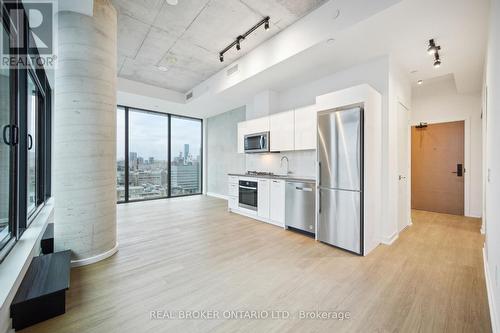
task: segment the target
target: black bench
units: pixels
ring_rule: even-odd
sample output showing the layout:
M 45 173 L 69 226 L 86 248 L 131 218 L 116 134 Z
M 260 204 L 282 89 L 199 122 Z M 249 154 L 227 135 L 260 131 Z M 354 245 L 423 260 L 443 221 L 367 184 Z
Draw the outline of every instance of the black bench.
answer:
M 70 279 L 71 251 L 70 250 L 34 257 L 25 275 L 10 307 L 13 329 L 19 330 L 40 322 L 65 313 L 65 293 L 69 286 Z
M 46 228 L 42 237 L 40 245 L 41 245 L 41 252 L 44 254 L 49 254 L 54 252 L 54 225 L 53 223 L 49 223 Z

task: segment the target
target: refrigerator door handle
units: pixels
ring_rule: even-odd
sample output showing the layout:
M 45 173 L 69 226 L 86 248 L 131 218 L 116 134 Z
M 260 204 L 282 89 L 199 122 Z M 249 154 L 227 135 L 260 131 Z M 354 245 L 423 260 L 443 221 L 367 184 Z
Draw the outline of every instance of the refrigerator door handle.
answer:
M 318 162 L 318 186 L 321 186 L 321 162 Z
M 321 196 L 321 190 L 318 190 L 318 211 L 320 215 L 321 213 L 321 201 L 322 203 Z

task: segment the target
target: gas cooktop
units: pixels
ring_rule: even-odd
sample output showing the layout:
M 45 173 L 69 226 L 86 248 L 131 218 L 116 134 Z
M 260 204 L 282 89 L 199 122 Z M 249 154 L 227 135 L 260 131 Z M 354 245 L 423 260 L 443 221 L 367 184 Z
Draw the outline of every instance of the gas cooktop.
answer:
M 265 172 L 251 171 L 247 171 L 246 174 L 249 175 L 266 176 L 273 176 L 274 174 L 275 173 L 269 172 Z

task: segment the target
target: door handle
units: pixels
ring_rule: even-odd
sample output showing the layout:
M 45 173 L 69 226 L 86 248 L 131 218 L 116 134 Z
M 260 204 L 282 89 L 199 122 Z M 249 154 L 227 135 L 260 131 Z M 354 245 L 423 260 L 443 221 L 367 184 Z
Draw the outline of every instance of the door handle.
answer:
M 458 177 L 462 177 L 463 175 L 463 164 L 457 164 L 457 168 L 456 171 L 450 172 L 458 175 L 456 176 Z
M 10 141 L 11 135 L 11 125 L 5 125 L 3 128 L 3 140 L 6 145 L 11 145 L 11 139 Z M 9 136 L 7 136 L 7 131 L 9 131 Z
M 28 136 L 28 150 L 31 150 L 33 146 L 33 139 L 31 135 L 29 133 Z
M 19 141 L 18 138 L 18 127 L 15 125 L 5 125 L 3 128 L 2 132 L 3 140 L 6 145 L 10 145 L 13 146 L 17 145 Z

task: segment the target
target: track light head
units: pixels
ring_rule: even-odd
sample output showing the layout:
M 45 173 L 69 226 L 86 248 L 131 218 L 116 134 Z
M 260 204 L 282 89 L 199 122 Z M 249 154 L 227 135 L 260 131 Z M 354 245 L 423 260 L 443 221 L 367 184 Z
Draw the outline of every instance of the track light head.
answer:
M 222 53 L 220 55 L 219 53 L 219 58 L 220 62 L 224 62 L 224 57 Z
M 269 21 L 266 21 L 264 26 L 266 31 L 268 31 L 270 28 Z
M 236 41 L 236 48 L 238 51 L 241 50 L 241 40 L 245 39 L 241 36 L 239 36 Z
M 435 55 L 434 67 L 437 68 L 439 68 L 441 66 L 441 62 L 440 57 L 438 52 L 436 52 Z
M 437 53 L 441 48 L 441 47 L 436 45 L 434 39 L 430 39 L 429 41 L 429 45 L 428 46 L 427 51 L 429 55 L 433 55 Z

